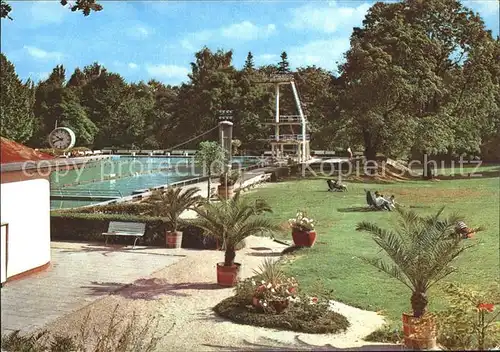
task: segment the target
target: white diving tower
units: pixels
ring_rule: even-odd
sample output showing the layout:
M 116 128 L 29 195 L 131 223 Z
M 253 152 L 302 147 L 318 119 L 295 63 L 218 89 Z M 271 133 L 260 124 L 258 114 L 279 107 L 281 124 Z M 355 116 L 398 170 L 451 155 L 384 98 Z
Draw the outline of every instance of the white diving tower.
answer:
M 267 139 L 270 143 L 272 156 L 278 159 L 285 159 L 285 153 L 290 157 L 294 156 L 299 163 L 304 162 L 310 159 L 310 148 L 309 144 L 310 136 L 307 132 L 307 121 L 303 111 L 296 85 L 294 81 L 293 74 L 285 73 L 287 74 L 274 74 L 265 79 L 257 83 L 274 84 L 276 97 L 275 104 L 275 118 L 265 121 L 266 124 L 274 127 L 274 134 Z M 291 85 L 292 90 L 298 115 L 280 115 L 280 85 Z M 289 134 L 282 134 L 283 130 L 287 125 L 292 133 Z M 295 128 L 300 126 L 300 133 L 295 133 Z

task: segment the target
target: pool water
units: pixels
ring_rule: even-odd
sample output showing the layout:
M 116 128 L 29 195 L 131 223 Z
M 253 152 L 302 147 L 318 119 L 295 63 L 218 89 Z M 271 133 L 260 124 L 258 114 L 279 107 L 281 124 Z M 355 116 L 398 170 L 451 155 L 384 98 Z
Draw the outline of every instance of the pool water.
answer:
M 131 195 L 134 191 L 146 189 L 157 186 L 169 184 L 196 177 L 202 176 L 201 169 L 195 166 L 192 158 L 139 157 L 123 156 L 112 156 L 111 158 L 88 163 L 73 170 L 65 170 L 58 172 L 53 172 L 51 176 L 51 187 L 54 191 L 60 189 L 74 192 L 81 190 L 83 194 L 90 190 L 94 193 L 115 191 L 123 196 Z M 82 200 L 51 200 L 51 209 L 69 208 L 98 203 L 98 201 Z M 243 167 L 251 166 L 258 162 L 258 158 L 246 157 L 234 158 L 234 161 Z

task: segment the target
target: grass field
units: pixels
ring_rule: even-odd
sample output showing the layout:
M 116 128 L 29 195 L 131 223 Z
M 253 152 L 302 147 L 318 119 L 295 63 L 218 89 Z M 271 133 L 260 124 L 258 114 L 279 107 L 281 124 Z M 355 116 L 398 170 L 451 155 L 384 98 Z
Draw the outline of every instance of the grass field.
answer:
M 446 206 L 445 214 L 456 213 L 463 215 L 467 224 L 472 227 L 484 226 L 486 230 L 477 234 L 473 240 L 479 244 L 461 257 L 455 263 L 459 270 L 444 280 L 481 287 L 499 280 L 499 197 L 500 179 L 496 169 L 488 167 L 489 177 L 479 178 L 430 181 L 405 181 L 387 184 L 346 183 L 350 190 L 346 193 L 328 193 L 325 179 L 308 179 L 282 182 L 268 185 L 248 194 L 248 198 L 262 198 L 268 201 L 273 208 L 273 214 L 266 215 L 285 225 L 288 219 L 294 217 L 297 210 L 304 209 L 316 222 L 318 237 L 315 247 L 302 251 L 295 260 L 285 266 L 286 271 L 298 279 L 302 289 L 312 294 L 319 280 L 326 289 L 332 290 L 335 299 L 360 308 L 382 312 L 395 326 L 400 324 L 402 312 L 410 312 L 410 293 L 407 287 L 377 270 L 358 258 L 377 256 L 379 251 L 369 234 L 355 231 L 356 224 L 364 220 L 376 223 L 383 227 L 390 227 L 395 224 L 398 217 L 397 212 L 371 212 L 355 211 L 355 208 L 366 207 L 364 189 L 379 190 L 386 196 L 394 194 L 398 202 L 406 206 L 415 206 L 416 211 L 426 214 L 434 213 L 442 206 Z M 431 311 L 443 307 L 443 297 L 439 284 L 429 292 Z

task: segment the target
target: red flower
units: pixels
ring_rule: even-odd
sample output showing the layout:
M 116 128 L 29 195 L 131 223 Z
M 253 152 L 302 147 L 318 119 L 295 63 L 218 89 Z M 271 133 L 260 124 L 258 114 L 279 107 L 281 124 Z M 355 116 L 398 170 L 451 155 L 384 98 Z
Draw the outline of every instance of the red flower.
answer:
M 311 300 L 312 303 L 317 303 L 318 302 L 318 298 L 314 297 L 312 297 Z
M 257 288 L 257 292 L 264 292 L 266 290 L 266 286 L 265 285 L 261 285 Z
M 493 312 L 494 308 L 495 308 L 494 304 L 490 303 L 481 303 L 476 307 L 480 310 L 484 310 L 489 312 Z
M 289 292 L 293 294 L 293 293 L 297 292 L 296 291 L 295 287 L 290 287 L 289 290 Z

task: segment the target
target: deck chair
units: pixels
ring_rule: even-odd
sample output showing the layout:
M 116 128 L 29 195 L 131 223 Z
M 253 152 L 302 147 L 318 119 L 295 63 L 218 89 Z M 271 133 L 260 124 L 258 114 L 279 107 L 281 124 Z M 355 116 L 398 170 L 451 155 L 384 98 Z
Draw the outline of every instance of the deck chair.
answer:
M 328 187 L 329 187 L 328 191 L 335 192 L 342 192 L 347 191 L 347 187 L 345 185 L 337 183 L 335 183 L 331 180 L 327 180 Z
M 378 210 L 384 210 L 383 208 L 376 205 L 375 197 L 373 193 L 372 192 L 365 189 L 366 197 L 366 201 L 369 207 Z

